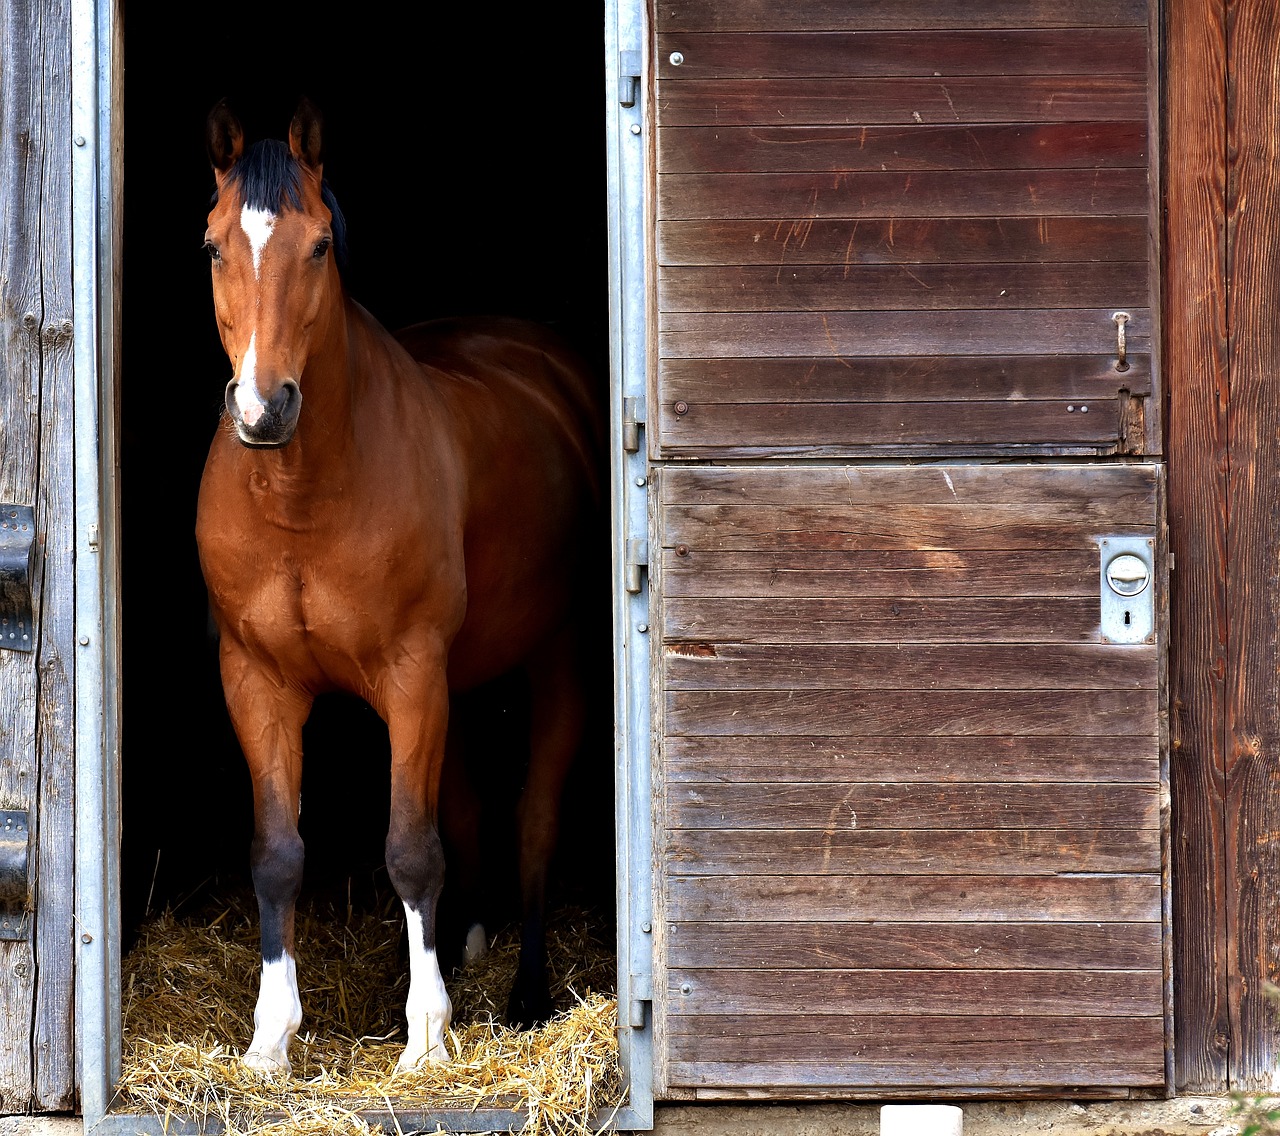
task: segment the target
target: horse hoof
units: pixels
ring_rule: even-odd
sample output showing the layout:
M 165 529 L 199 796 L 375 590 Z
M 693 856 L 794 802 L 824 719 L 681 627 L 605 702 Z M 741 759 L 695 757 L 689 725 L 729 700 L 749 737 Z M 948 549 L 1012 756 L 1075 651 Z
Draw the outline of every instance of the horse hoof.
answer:
M 540 989 L 532 989 L 525 986 L 517 979 L 509 999 L 506 1016 L 507 1022 L 513 1029 L 521 1030 L 532 1029 L 545 1023 L 553 1015 L 553 1007 L 549 993 L 544 986 Z
M 424 1069 L 430 1066 L 443 1065 L 448 1063 L 449 1057 L 443 1045 L 437 1045 L 427 1052 L 414 1052 L 406 1048 L 398 1059 L 395 1070 L 396 1074 L 406 1073 Z
M 288 1078 L 291 1074 L 291 1065 L 287 1056 L 270 1054 L 259 1050 L 251 1050 L 242 1057 L 242 1063 L 246 1069 L 259 1075 L 273 1078 L 278 1077 Z
M 469 965 L 484 958 L 488 952 L 487 938 L 484 926 L 478 922 L 471 925 L 467 934 L 463 952 L 463 965 Z

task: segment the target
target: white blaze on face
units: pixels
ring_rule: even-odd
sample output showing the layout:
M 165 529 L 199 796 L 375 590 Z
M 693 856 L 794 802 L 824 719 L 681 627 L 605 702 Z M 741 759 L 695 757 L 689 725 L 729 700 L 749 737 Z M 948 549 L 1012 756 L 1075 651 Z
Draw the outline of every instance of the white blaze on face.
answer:
M 272 233 L 276 220 L 276 214 L 266 210 L 255 209 L 246 204 L 242 207 L 241 225 L 250 243 L 255 274 L 255 278 L 259 278 L 262 253 Z
M 410 954 L 410 986 L 406 1006 L 408 1025 L 408 1043 L 397 1064 L 397 1072 L 416 1068 L 424 1059 L 430 1063 L 443 1063 L 449 1059 L 445 1043 L 445 1031 L 450 1023 L 452 1007 L 442 979 L 435 951 L 425 946 L 423 921 L 421 915 L 405 904 Z
M 235 401 L 245 424 L 252 427 L 265 411 L 266 405 L 256 386 L 256 330 L 251 336 L 249 345 L 240 363 L 235 390 Z
M 301 1024 L 302 1014 L 296 978 L 295 959 L 286 952 L 279 959 L 263 961 L 260 991 L 254 1014 L 255 1033 L 243 1063 L 250 1068 L 265 1073 L 291 1073 L 288 1049 Z

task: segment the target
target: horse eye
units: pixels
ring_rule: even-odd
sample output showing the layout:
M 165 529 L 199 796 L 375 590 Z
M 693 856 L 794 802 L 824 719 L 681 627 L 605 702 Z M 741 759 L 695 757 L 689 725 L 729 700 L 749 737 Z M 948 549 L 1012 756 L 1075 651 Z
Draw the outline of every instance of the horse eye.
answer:
M 323 260 L 332 244 L 331 238 L 322 238 L 316 245 L 313 251 L 313 258 L 317 260 Z
M 221 253 L 219 248 L 211 241 L 204 241 L 203 248 L 212 262 L 217 262 L 221 260 Z

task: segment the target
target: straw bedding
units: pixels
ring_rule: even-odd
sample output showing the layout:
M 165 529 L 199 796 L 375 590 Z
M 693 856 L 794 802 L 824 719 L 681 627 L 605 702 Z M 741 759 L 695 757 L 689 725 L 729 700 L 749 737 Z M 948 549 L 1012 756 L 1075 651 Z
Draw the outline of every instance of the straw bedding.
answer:
M 398 1112 L 436 1109 L 513 1108 L 525 1114 L 523 1132 L 532 1135 L 590 1132 L 593 1117 L 606 1118 L 623 1098 L 617 1055 L 612 931 L 590 912 L 574 908 L 551 914 L 547 945 L 557 1014 L 544 1028 L 518 1033 L 500 1020 L 518 956 L 518 932 L 512 927 L 500 933 L 487 957 L 445 978 L 454 1011 L 449 1064 L 397 1076 L 393 1070 L 404 1040 L 404 1003 L 409 978 L 399 947 L 403 917 L 391 897 L 371 914 L 301 904 L 297 915 L 298 977 L 304 1009 L 303 1029 L 291 1050 L 293 1077 L 270 1080 L 248 1073 L 237 1059 L 250 1038 L 259 967 L 256 910 L 251 897 L 227 896 L 185 919 L 167 913 L 146 923 L 123 965 L 122 988 L 125 1040 L 121 1109 L 220 1121 L 233 1136 L 311 1136 L 381 1132 L 358 1115 L 361 1111 Z

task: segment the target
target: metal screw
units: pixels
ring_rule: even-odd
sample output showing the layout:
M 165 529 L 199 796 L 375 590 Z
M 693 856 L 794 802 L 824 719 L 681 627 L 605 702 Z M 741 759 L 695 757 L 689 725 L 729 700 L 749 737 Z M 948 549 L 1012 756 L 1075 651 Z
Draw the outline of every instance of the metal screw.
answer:
M 642 634 L 647 633 L 649 628 L 647 623 L 639 623 L 637 626 L 637 631 Z
M 82 943 L 87 944 L 85 945 L 92 943 L 93 939 L 92 935 L 86 932 L 82 934 L 81 939 Z
M 81 645 L 87 646 L 90 641 L 88 635 L 81 635 L 78 640 Z
M 638 487 L 643 487 L 646 483 L 646 479 L 642 476 L 635 477 L 635 485 Z
M 678 415 L 683 415 L 687 413 L 689 409 L 687 402 L 682 400 L 674 402 L 673 411 Z
M 84 136 L 80 134 L 76 134 L 73 139 L 74 143 L 77 147 L 82 147 L 86 145 L 86 140 Z
M 1070 413 L 1075 411 L 1075 405 L 1068 405 L 1066 409 Z
M 684 57 L 682 53 L 678 51 L 670 53 L 669 60 L 672 66 L 678 66 L 682 65 L 684 61 Z
M 688 995 L 692 993 L 692 988 L 691 984 L 687 983 L 683 983 L 681 986 L 681 994 Z
M 688 545 L 680 544 L 675 547 L 675 554 L 680 557 L 684 557 L 689 554 L 689 550 L 687 546 Z
M 642 932 L 646 933 L 650 933 L 652 929 L 651 923 L 647 921 L 642 923 L 641 928 Z
M 633 123 L 630 127 L 630 133 L 633 135 L 637 135 L 641 134 L 642 127 L 637 123 Z
M 1079 408 L 1081 413 L 1088 413 L 1088 409 L 1089 409 L 1087 405 L 1083 405 Z

